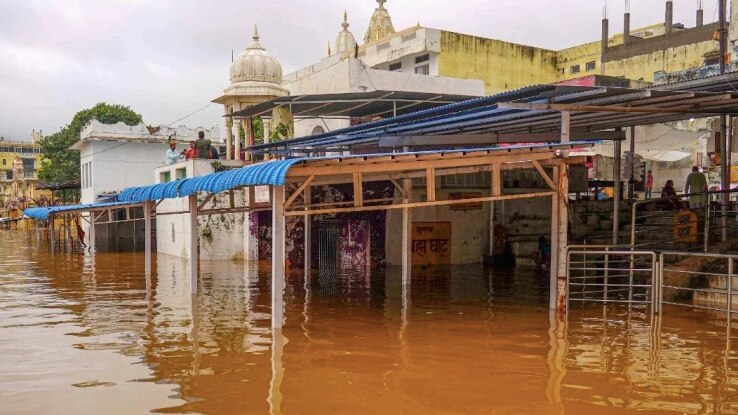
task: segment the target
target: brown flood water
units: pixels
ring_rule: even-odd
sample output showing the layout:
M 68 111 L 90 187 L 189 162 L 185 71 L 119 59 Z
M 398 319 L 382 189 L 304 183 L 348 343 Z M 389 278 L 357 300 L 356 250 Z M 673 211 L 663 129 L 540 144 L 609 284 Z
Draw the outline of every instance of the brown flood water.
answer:
M 191 297 L 183 260 L 159 257 L 151 280 L 146 281 L 141 254 L 98 254 L 94 262 L 82 255 L 51 254 L 24 231 L 0 231 L 0 414 L 136 414 L 140 413 L 277 414 L 509 414 L 738 413 L 738 356 L 729 346 L 724 321 L 715 315 L 668 308 L 662 318 L 654 318 L 640 309 L 590 307 L 571 310 L 567 321 L 555 319 L 547 308 L 547 282 L 522 269 L 513 274 L 488 274 L 478 266 L 457 267 L 433 274 L 417 270 L 409 295 L 403 291 L 398 270 L 319 272 L 312 277 L 307 287 L 303 277 L 288 277 L 286 293 L 286 327 L 278 334 L 270 329 L 269 269 L 237 263 L 203 263 L 199 294 Z

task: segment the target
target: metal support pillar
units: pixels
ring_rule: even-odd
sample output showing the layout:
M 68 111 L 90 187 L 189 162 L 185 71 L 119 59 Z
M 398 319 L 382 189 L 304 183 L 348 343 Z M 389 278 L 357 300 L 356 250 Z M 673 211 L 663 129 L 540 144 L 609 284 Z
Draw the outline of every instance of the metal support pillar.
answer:
M 402 208 L 402 282 L 403 286 L 409 286 L 411 282 L 412 262 L 412 214 L 410 208 Z M 411 199 L 412 182 L 411 179 L 403 179 L 403 186 L 406 196 L 403 203 L 408 203 Z
M 254 212 L 247 212 L 245 215 L 244 244 L 244 261 L 259 261 L 258 244 L 258 213 Z M 248 187 L 248 199 L 247 203 L 248 207 L 253 209 L 255 206 L 255 188 L 253 187 Z
M 51 251 L 54 252 L 56 247 L 55 223 L 55 218 L 53 214 L 48 215 L 48 228 L 50 243 Z
M 311 262 L 312 256 L 312 215 L 304 215 L 304 260 L 304 267 L 306 282 L 310 277 L 312 266 Z M 311 186 L 308 185 L 304 190 L 303 197 L 305 205 L 311 205 Z
M 284 186 L 272 186 L 272 285 L 272 329 L 281 329 L 283 326 L 284 314 L 284 304 L 285 268 L 285 218 L 284 211 L 285 191 Z
M 95 216 L 95 212 L 89 212 L 89 226 L 90 224 L 89 233 L 89 239 L 88 252 L 93 256 L 96 252 L 96 235 Z
M 152 211 L 153 203 L 150 201 L 146 201 L 143 206 L 144 212 L 144 222 L 145 244 L 145 276 L 151 276 L 152 256 Z M 94 212 L 92 221 L 94 221 Z M 90 226 L 94 227 L 94 223 Z
M 629 151 L 633 158 L 633 162 L 629 170 L 629 176 L 628 199 L 631 200 L 634 198 L 635 194 L 635 158 L 635 151 L 636 133 L 635 126 L 630 126 L 630 140 Z
M 730 190 L 730 173 L 728 140 L 727 125 L 727 116 L 723 115 L 720 118 L 720 138 L 721 140 L 720 147 L 721 167 L 720 165 L 721 189 L 723 191 L 720 198 L 721 210 L 721 218 L 720 222 L 721 230 L 721 241 L 727 241 L 728 235 L 727 221 L 729 200 L 730 194 L 726 192 Z
M 566 302 L 567 292 L 567 273 L 566 256 L 568 241 L 568 165 L 563 164 L 553 168 L 553 179 L 557 192 L 552 198 L 551 240 L 550 297 L 550 308 L 555 309 L 559 312 L 565 312 L 567 306 Z M 570 112 L 562 112 L 561 129 L 561 143 L 568 143 L 570 136 Z M 568 158 L 568 153 L 563 155 Z
M 189 195 L 189 209 L 190 241 L 189 248 L 190 250 L 189 263 L 190 283 L 191 293 L 195 294 L 198 290 L 198 286 L 197 282 L 199 257 L 198 252 L 198 225 L 197 206 L 198 208 L 197 194 Z
M 614 145 L 613 156 L 614 160 L 613 169 L 614 191 L 613 216 L 613 234 L 612 241 L 613 245 L 619 245 L 619 224 L 620 214 L 619 207 L 622 199 L 621 182 L 620 184 L 621 169 L 622 145 L 621 141 L 615 140 Z

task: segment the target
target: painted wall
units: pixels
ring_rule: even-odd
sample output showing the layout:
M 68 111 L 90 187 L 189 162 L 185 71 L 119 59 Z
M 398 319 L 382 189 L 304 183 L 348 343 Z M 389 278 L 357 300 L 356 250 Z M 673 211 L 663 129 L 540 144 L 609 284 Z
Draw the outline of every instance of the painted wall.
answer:
M 602 70 L 601 55 L 601 42 L 597 41 L 564 49 L 557 52 L 557 69 L 560 80 L 568 80 L 597 74 L 601 74 Z M 595 68 L 587 71 L 587 63 L 595 62 Z M 580 72 L 576 73 L 572 73 L 572 67 L 577 65 L 579 66 Z
M 703 66 L 705 55 L 715 51 L 717 47 L 717 42 L 711 40 L 702 42 L 663 49 L 639 55 L 617 60 L 604 62 L 602 66 L 604 75 L 654 82 L 654 73 L 658 71 L 675 72 Z
M 441 31 L 441 53 L 439 63 L 439 74 L 443 76 L 470 79 L 484 79 L 486 93 L 491 94 L 535 84 L 554 82 L 560 78 L 556 70 L 557 52 L 529 46 L 446 31 Z
M 192 231 L 189 220 L 189 215 L 185 214 L 169 215 L 156 215 L 157 252 L 186 258 L 190 256 L 190 238 L 194 231 L 199 239 L 200 259 L 205 261 L 212 260 L 231 260 L 243 258 L 244 242 L 243 238 L 245 214 L 241 213 L 221 214 L 198 217 L 198 229 Z M 154 174 L 156 183 L 163 183 L 167 172 L 171 178 L 196 177 L 214 172 L 210 160 L 200 160 L 194 159 L 156 169 Z M 174 212 L 188 210 L 188 198 L 183 198 L 164 200 L 157 208 L 157 213 Z M 229 206 L 229 194 L 223 194 L 215 197 L 205 205 L 205 209 Z M 245 206 L 246 197 L 242 191 L 235 191 L 234 196 L 236 207 Z M 198 204 L 202 203 L 205 198 L 204 194 L 198 197 Z

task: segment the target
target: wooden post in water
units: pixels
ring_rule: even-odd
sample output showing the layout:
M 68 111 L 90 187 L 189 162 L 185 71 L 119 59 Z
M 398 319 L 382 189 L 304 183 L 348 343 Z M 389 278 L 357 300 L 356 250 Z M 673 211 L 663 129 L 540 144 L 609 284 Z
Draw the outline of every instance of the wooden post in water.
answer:
M 151 201 L 146 201 L 143 206 L 144 212 L 144 220 L 145 224 L 144 228 L 145 238 L 145 276 L 151 276 L 152 250 L 152 205 L 153 205 Z
M 191 293 L 195 294 L 198 290 L 197 284 L 199 256 L 198 253 L 198 227 L 197 210 L 198 206 L 197 195 L 196 193 L 189 196 L 189 208 L 190 242 L 189 246 L 190 250 L 189 266 L 190 270 L 190 275 Z
M 284 197 L 285 191 L 284 186 L 272 186 L 272 293 L 272 329 L 281 329 L 283 326 L 284 301 L 283 297 L 284 293 L 285 267 L 285 232 Z
M 89 243 L 88 250 L 91 255 L 94 255 L 96 250 L 96 240 L 95 217 L 95 211 L 91 211 L 89 214 L 89 222 L 90 226 L 89 235 Z

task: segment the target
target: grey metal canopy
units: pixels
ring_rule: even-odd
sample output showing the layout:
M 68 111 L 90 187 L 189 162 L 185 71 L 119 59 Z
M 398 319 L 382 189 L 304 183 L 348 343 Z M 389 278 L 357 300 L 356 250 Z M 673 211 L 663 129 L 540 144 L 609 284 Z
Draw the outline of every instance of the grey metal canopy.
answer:
M 294 117 L 346 117 L 359 118 L 390 117 L 428 109 L 467 100 L 473 96 L 420 92 L 382 91 L 373 91 L 360 93 L 345 93 L 289 96 L 277 98 L 228 115 L 232 117 L 249 117 L 270 115 L 273 109 L 279 107 L 289 107 Z

